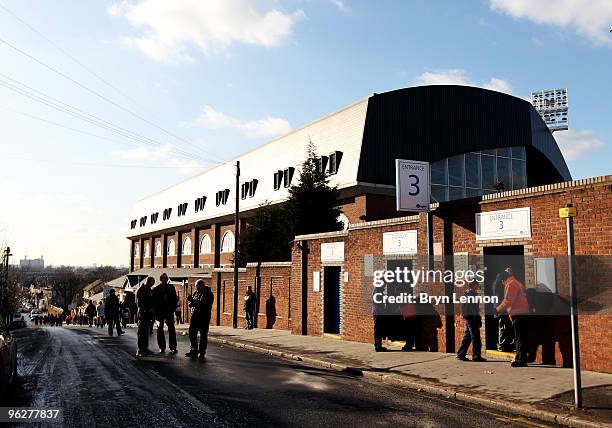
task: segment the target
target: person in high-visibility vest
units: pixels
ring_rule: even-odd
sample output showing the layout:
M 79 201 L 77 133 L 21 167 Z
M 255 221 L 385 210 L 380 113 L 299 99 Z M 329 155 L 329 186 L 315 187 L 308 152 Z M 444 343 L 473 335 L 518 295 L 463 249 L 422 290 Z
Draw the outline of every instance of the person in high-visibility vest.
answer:
M 511 363 L 512 367 L 522 367 L 527 366 L 527 324 L 531 310 L 527 299 L 525 286 L 515 278 L 511 271 L 505 270 L 499 276 L 504 286 L 504 297 L 502 303 L 495 308 L 498 313 L 507 311 L 511 319 L 514 332 L 515 342 L 515 358 Z

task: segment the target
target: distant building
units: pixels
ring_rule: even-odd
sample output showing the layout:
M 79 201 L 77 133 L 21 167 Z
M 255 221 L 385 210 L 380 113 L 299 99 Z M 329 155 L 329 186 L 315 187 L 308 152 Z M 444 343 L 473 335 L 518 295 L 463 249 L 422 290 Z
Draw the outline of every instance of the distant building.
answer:
M 28 259 L 26 255 L 25 258 L 20 260 L 20 268 L 24 269 L 35 270 L 43 270 L 44 268 L 44 260 L 42 254 L 41 257 L 36 259 Z

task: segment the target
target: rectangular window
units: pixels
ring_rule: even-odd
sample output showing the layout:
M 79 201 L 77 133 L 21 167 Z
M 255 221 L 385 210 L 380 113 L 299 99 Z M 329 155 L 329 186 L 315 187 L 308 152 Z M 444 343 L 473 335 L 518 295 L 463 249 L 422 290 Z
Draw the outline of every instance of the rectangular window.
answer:
M 447 186 L 441 185 L 432 184 L 431 187 L 431 202 L 443 202 L 448 200 L 446 192 Z
M 283 178 L 283 171 L 279 170 L 278 171 L 274 173 L 274 190 L 279 190 L 282 184 Z
M 335 151 L 334 153 L 330 154 L 329 159 L 329 174 L 332 175 L 337 174 L 339 168 L 343 153 L 340 151 Z
M 295 168 L 291 167 L 289 167 L 283 171 L 284 181 L 284 187 L 286 188 L 290 187 L 293 175 L 294 175 Z
M 454 186 L 465 186 L 464 177 L 464 155 L 458 155 L 448 158 L 448 169 L 449 185 Z
M 525 160 L 525 148 L 521 146 L 519 147 L 513 147 L 511 148 L 511 152 L 512 158 L 517 159 Z
M 449 186 L 449 195 L 448 199 L 451 200 L 461 199 L 465 197 L 465 189 L 462 187 L 457 187 Z
M 520 160 L 512 159 L 512 189 L 521 189 L 525 187 L 524 170 L 524 162 Z
M 247 195 L 249 194 L 250 182 L 246 182 L 241 185 L 241 199 L 246 199 Z
M 446 166 L 447 162 L 445 159 L 431 163 L 431 180 L 432 184 L 446 185 L 447 183 Z
M 493 189 L 496 181 L 496 176 L 495 157 L 486 155 L 482 155 L 481 158 L 482 188 L 489 189 Z
M 483 194 L 482 190 L 480 189 L 466 188 L 466 196 L 467 198 L 479 196 Z
M 466 187 L 477 188 L 481 188 L 480 173 L 480 155 L 475 153 L 467 153 L 465 156 L 465 167 L 466 183 Z
M 497 178 L 498 182 L 502 182 L 504 184 L 503 191 L 511 190 L 512 186 L 510 172 L 510 159 L 506 158 L 502 158 L 498 157 L 497 160 Z
M 498 148 L 497 151 L 497 156 L 506 157 L 510 157 L 510 149 L 508 148 Z

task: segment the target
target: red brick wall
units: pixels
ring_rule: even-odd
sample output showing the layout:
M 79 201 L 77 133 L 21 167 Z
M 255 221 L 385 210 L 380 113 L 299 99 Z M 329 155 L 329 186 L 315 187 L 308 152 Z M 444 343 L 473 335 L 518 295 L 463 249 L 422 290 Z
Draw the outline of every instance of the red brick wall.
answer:
M 565 220 L 558 217 L 558 209 L 571 201 L 577 208 L 579 214 L 575 218 L 575 245 L 577 255 L 612 255 L 612 186 L 609 177 L 606 183 L 579 185 L 567 188 L 547 189 L 529 194 L 498 195 L 495 199 L 462 201 L 440 207 L 434 214 L 434 242 L 443 244 L 443 254 L 467 252 L 471 255 L 482 256 L 485 246 L 524 245 L 526 276 L 533 276 L 532 256 L 556 256 L 558 296 L 568 299 L 567 261 L 563 256 L 567 253 Z M 343 284 L 342 306 L 343 322 L 342 337 L 348 340 L 372 342 L 373 323 L 370 314 L 363 312 L 362 298 L 364 291 L 361 285 L 364 254 L 382 254 L 382 232 L 417 228 L 419 232 L 418 247 L 421 254 L 426 254 L 426 215 L 421 214 L 418 222 L 393 225 L 376 225 L 370 228 L 352 228 L 347 236 L 326 237 L 308 240 L 308 335 L 322 334 L 322 296 L 324 288 L 322 265 L 320 261 L 320 247 L 322 243 L 345 241 L 345 259 L 341 269 L 349 274 L 349 282 Z M 603 293 L 612 287 L 610 276 L 600 274 L 612 271 L 610 258 L 599 258 L 589 263 L 577 261 L 578 295 L 595 298 L 581 304 L 580 330 L 583 369 L 612 372 L 612 317 L 609 313 L 612 306 Z M 532 237 L 508 240 L 475 241 L 475 213 L 522 207 L 531 207 Z M 538 316 L 529 330 L 532 334 L 531 347 L 537 346 L 536 360 L 561 365 L 571 363 L 569 320 L 567 316 Z M 453 353 L 460 343 L 463 332 L 463 324 L 457 307 L 453 316 L 450 308 L 433 308 L 439 313 L 442 326 L 432 333 L 437 340 L 438 350 Z M 292 332 L 301 335 L 302 253 L 296 244 L 292 252 Z M 321 271 L 321 292 L 312 292 L 312 275 L 314 271 Z M 602 311 L 584 311 L 593 302 L 602 306 Z M 443 294 L 444 284 L 437 284 L 438 294 Z M 594 287 L 601 295 L 593 292 Z
M 200 266 L 205 265 L 214 265 L 214 252 L 216 247 L 215 240 L 214 225 L 210 225 L 199 229 L 199 240 L 198 244 L 199 264 Z M 209 253 L 202 254 L 201 249 L 201 241 L 205 235 L 208 235 L 211 241 L 211 252 Z

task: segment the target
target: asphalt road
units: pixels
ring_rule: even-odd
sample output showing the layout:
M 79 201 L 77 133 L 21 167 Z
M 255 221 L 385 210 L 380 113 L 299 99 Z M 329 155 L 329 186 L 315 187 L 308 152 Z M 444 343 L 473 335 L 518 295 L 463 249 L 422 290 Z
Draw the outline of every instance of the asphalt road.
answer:
M 141 427 L 160 426 L 176 427 L 211 426 L 292 426 L 307 427 L 351 426 L 485 427 L 498 426 L 541 426 L 535 421 L 400 388 L 383 385 L 334 371 L 315 368 L 254 353 L 210 344 L 207 361 L 193 361 L 182 356 L 188 349 L 187 337 L 179 336 L 179 355 L 173 356 L 168 354 L 138 359 L 134 356 L 136 348 L 135 330 L 130 328 L 123 337 L 108 337 L 103 329 L 71 327 L 30 327 L 15 332 L 19 349 L 19 383 L 15 394 L 5 406 L 21 406 L 41 408 L 63 408 L 65 427 L 119 426 Z

